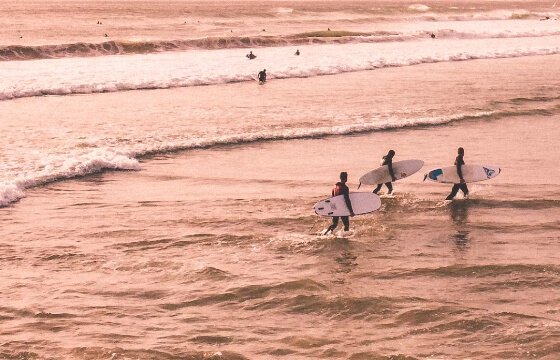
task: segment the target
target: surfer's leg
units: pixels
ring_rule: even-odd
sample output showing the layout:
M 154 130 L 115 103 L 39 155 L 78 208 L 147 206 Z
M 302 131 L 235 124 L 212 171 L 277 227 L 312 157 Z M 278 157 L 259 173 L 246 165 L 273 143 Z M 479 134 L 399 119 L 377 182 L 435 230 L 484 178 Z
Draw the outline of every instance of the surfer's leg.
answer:
M 383 184 L 378 184 L 378 185 L 374 191 L 372 192 L 376 194 L 378 193 L 378 192 L 381 188 Z
M 391 194 L 393 190 L 392 183 L 390 182 L 389 182 L 385 183 L 385 184 L 389 191 L 388 194 Z
M 349 231 L 349 217 L 347 216 L 342 216 L 341 218 L 344 225 L 344 231 Z
M 451 192 L 446 199 L 447 200 L 452 200 L 454 198 L 461 186 L 461 184 L 454 184 Z
M 465 197 L 468 197 L 469 191 L 466 183 L 462 183 L 461 185 L 460 183 L 460 188 L 464 194 Z
M 334 216 L 332 219 L 333 222 L 329 227 L 324 234 L 325 235 L 332 231 L 338 226 L 338 222 L 339 218 L 338 216 Z

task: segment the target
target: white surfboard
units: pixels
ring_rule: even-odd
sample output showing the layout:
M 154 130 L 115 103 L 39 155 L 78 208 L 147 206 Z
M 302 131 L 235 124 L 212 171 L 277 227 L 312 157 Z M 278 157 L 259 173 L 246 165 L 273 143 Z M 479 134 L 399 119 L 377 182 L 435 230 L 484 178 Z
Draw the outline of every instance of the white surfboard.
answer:
M 355 215 L 360 215 L 370 213 L 380 208 L 381 204 L 380 198 L 375 194 L 368 192 L 356 192 L 349 195 L 353 210 Z M 315 213 L 322 216 L 349 216 L 350 212 L 347 207 L 343 195 L 336 196 L 321 200 L 314 205 Z
M 417 172 L 423 167 L 424 163 L 422 160 L 405 160 L 401 161 L 397 161 L 392 164 L 394 174 L 397 180 L 405 178 Z M 375 185 L 389 182 L 393 182 L 389 172 L 388 165 L 384 165 L 367 173 L 362 176 L 359 180 L 360 184 Z
M 500 167 L 489 165 L 464 164 L 461 169 L 465 183 L 477 182 L 487 180 L 496 177 L 501 171 Z M 434 169 L 425 174 L 424 178 L 435 182 L 444 183 L 459 183 L 460 181 L 456 166 L 448 166 L 445 167 Z

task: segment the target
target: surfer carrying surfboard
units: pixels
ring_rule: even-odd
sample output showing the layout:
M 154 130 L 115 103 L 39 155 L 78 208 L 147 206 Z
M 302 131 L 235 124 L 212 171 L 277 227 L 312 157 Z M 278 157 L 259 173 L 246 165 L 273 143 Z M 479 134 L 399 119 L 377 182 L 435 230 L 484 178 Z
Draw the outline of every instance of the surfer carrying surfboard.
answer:
M 387 165 L 388 166 L 388 170 L 391 177 L 392 181 L 396 181 L 397 180 L 394 174 L 392 164 L 392 160 L 395 154 L 395 150 L 389 150 L 388 154 L 384 156 L 383 156 L 381 166 Z M 388 195 L 391 195 L 393 191 L 392 182 L 387 182 L 385 184 L 388 190 Z M 377 188 L 373 191 L 376 195 L 381 188 L 383 184 L 381 183 L 382 184 L 378 184 Z
M 348 186 L 346 185 L 347 179 L 347 172 L 340 172 L 340 182 L 336 183 L 332 191 L 332 196 L 344 195 L 345 202 L 347 207 L 350 212 L 350 216 L 354 216 L 354 212 L 352 206 L 349 195 L 350 194 Z M 325 235 L 334 230 L 338 226 L 339 216 L 333 216 L 332 220 L 333 222 L 325 232 L 324 235 Z M 344 225 L 344 231 L 349 231 L 349 216 L 341 216 L 342 221 Z
M 469 190 L 465 181 L 463 177 L 461 165 L 465 165 L 464 158 L 463 160 L 464 154 L 464 150 L 461 146 L 458 149 L 458 157 L 457 155 L 454 165 L 456 166 L 457 172 L 461 183 L 454 183 L 451 193 L 447 196 L 446 200 L 451 200 L 455 197 L 460 189 L 464 194 L 465 198 L 468 197 Z

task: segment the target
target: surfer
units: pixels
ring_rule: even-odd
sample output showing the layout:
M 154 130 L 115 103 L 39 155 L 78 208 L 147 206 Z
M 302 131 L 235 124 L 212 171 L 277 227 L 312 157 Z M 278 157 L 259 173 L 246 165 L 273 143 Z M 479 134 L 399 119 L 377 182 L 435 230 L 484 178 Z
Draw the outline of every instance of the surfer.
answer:
M 463 177 L 461 166 L 465 164 L 463 157 L 464 157 L 464 150 L 461 146 L 458 149 L 458 156 L 456 157 L 455 164 L 460 181 L 460 183 L 454 184 L 451 193 L 447 196 L 446 200 L 452 200 L 460 189 L 464 193 L 464 197 L 467 198 L 469 191 L 466 183 Z
M 295 53 L 296 56 L 299 56 L 300 54 L 299 48 Z
M 389 173 L 393 182 L 397 180 L 394 174 L 392 164 L 392 160 L 395 154 L 395 150 L 388 150 L 390 151 L 386 154 L 388 155 L 383 156 L 381 166 L 387 165 L 388 167 Z M 389 191 L 387 195 L 391 195 L 393 191 L 392 183 L 390 182 L 384 183 Z M 373 191 L 376 195 L 381 188 L 383 184 L 378 184 L 377 188 Z
M 258 73 L 258 78 L 259 82 L 264 83 L 266 80 L 266 69 L 264 69 L 264 70 Z
M 350 216 L 354 216 L 354 212 L 351 203 L 349 195 L 349 189 L 346 184 L 347 180 L 347 172 L 340 172 L 340 182 L 336 183 L 332 191 L 332 196 L 344 195 L 345 202 L 350 212 Z M 325 232 L 324 235 L 328 234 L 328 233 L 333 231 L 338 225 L 339 217 L 335 215 L 332 219 L 333 222 Z M 344 231 L 349 231 L 349 216 L 342 216 L 341 218 L 344 225 Z
M 253 54 L 251 50 L 250 53 L 245 56 L 251 60 L 257 57 L 256 56 L 256 55 Z

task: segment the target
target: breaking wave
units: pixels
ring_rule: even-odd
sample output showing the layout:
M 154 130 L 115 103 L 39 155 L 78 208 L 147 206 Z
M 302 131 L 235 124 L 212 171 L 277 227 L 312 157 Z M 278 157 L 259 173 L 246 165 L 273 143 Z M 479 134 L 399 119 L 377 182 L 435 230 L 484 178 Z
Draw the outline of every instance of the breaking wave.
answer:
M 68 58 L 77 57 L 92 57 L 114 55 L 144 54 L 173 51 L 235 49 L 266 47 L 295 46 L 319 44 L 339 44 L 413 41 L 427 38 L 432 33 L 438 38 L 475 39 L 533 37 L 560 35 L 560 31 L 551 28 L 546 30 L 492 31 L 459 31 L 448 29 L 443 29 L 426 31 L 420 30 L 405 32 L 390 31 L 362 32 L 340 30 L 334 31 L 312 31 L 282 36 L 210 37 L 196 39 L 141 41 L 113 40 L 97 43 L 78 42 L 78 43 L 50 45 L 18 45 L 0 46 L 0 61 L 13 61 Z

